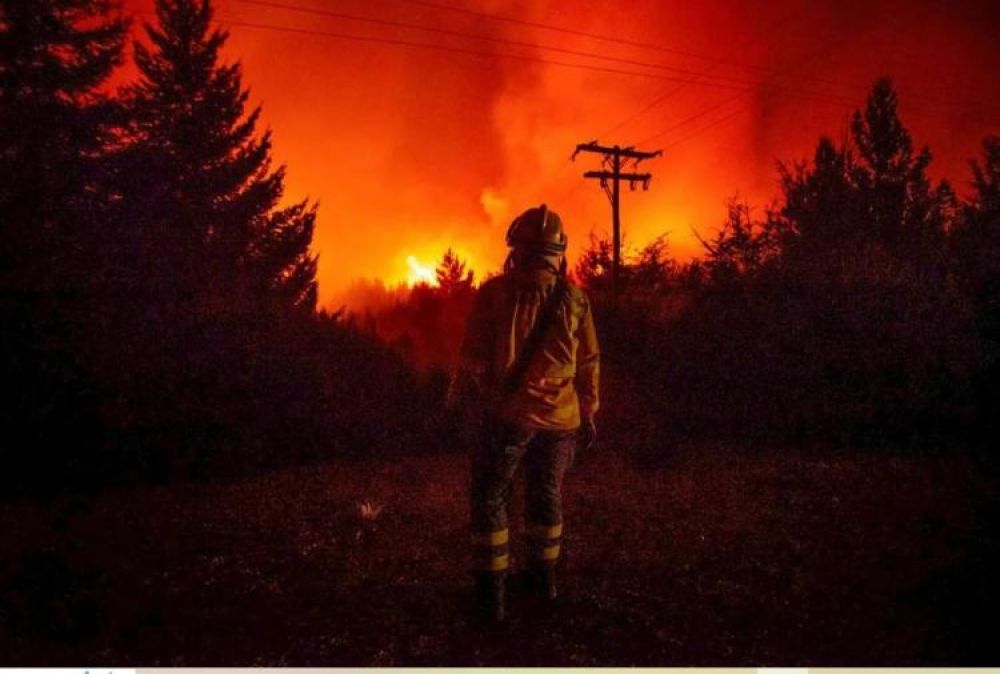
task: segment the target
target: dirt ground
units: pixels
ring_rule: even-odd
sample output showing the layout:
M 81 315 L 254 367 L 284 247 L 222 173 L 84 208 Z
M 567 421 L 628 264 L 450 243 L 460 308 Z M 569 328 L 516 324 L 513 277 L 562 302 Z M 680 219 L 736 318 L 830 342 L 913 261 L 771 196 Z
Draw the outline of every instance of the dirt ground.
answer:
M 977 614 L 999 599 L 996 533 L 984 505 L 996 502 L 996 493 L 963 459 L 735 452 L 722 447 L 689 447 L 663 466 L 648 469 L 629 463 L 610 447 L 582 462 L 568 476 L 561 600 L 549 610 L 514 594 L 508 626 L 486 630 L 471 620 L 466 518 L 465 462 L 460 456 L 330 463 L 287 470 L 236 482 L 113 489 L 94 497 L 0 506 L 0 665 L 717 665 L 861 665 L 1000 664 L 1000 649 L 992 635 L 995 622 Z M 359 505 L 368 501 L 379 514 L 365 519 Z

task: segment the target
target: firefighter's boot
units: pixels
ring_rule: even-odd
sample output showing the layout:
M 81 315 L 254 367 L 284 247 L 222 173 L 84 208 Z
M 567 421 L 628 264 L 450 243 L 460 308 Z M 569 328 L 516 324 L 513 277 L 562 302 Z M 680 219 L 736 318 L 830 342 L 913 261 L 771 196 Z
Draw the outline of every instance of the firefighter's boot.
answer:
M 475 580 L 476 606 L 479 617 L 486 623 L 497 624 L 504 622 L 506 618 L 506 573 L 493 573 L 477 573 Z
M 552 601 L 558 596 L 555 568 L 559 558 L 561 547 L 562 523 L 555 524 L 539 524 L 529 527 L 529 560 L 528 571 L 529 587 L 533 594 L 545 600 Z
M 530 593 L 543 599 L 549 601 L 555 600 L 558 596 L 558 592 L 555 569 L 554 565 L 535 565 L 528 569 L 526 575 L 527 583 L 527 587 Z

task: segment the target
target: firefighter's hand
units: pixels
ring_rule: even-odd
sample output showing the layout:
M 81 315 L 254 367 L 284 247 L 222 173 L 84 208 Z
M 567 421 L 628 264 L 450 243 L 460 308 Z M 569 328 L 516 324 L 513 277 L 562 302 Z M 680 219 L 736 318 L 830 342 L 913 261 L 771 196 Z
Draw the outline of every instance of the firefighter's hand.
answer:
M 597 435 L 597 428 L 593 417 L 588 417 L 583 420 L 578 432 L 578 450 L 582 453 L 587 453 L 592 449 L 596 441 Z

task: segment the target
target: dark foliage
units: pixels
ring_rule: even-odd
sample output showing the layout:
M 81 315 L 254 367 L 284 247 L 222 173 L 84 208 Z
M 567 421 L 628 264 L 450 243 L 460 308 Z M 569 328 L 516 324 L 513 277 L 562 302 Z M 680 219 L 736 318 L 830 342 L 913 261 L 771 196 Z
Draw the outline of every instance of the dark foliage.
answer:
M 141 77 L 126 91 L 126 148 L 121 155 L 125 222 L 141 237 L 137 243 L 150 251 L 142 258 L 158 265 L 140 273 L 155 286 L 150 290 L 167 306 L 188 314 L 224 310 L 234 313 L 300 308 L 312 312 L 316 301 L 315 258 L 309 253 L 316 208 L 304 202 L 283 208 L 277 207 L 283 191 L 285 167 L 270 168 L 271 132 L 255 135 L 260 108 L 245 111 L 248 92 L 242 88 L 240 64 L 220 64 L 218 53 L 227 36 L 223 31 L 211 28 L 212 8 L 203 0 L 165 0 L 157 4 L 158 24 L 145 26 L 152 48 L 135 43 L 135 61 Z
M 285 169 L 270 169 L 270 133 L 255 134 L 260 108 L 245 112 L 248 93 L 242 88 L 240 66 L 218 62 L 226 34 L 211 28 L 211 5 L 200 0 L 167 0 L 157 3 L 157 24 L 145 26 L 151 46 L 134 45 L 140 79 L 125 90 L 120 141 L 114 156 L 118 197 L 112 219 L 122 254 L 116 257 L 115 280 L 103 318 L 123 340 L 95 342 L 93 352 L 108 400 L 103 409 L 112 464 L 128 464 L 131 453 L 144 471 L 168 475 L 179 469 L 199 472 L 206 464 L 235 467 L 272 459 L 294 446 L 298 455 L 318 452 L 311 415 L 324 416 L 318 400 L 319 386 L 307 348 L 314 321 L 316 260 L 309 252 L 316 208 L 304 203 L 280 208 Z
M 440 382 L 456 366 L 467 316 L 475 294 L 474 274 L 452 249 L 447 249 L 435 269 L 436 286 L 420 282 L 410 288 L 399 288 L 393 291 L 373 287 L 363 300 L 366 304 L 365 315 L 373 330 L 384 341 L 390 344 L 410 363 Z
M 982 160 L 972 161 L 973 179 L 971 197 L 962 207 L 950 237 L 952 263 L 957 281 L 964 295 L 971 303 L 979 345 L 979 364 L 974 374 L 974 396 L 979 402 L 976 433 L 986 447 L 990 444 L 989 439 L 997 437 L 1000 394 L 1000 136 L 984 139 Z
M 304 202 L 282 207 L 284 167 L 272 168 L 270 134 L 255 132 L 260 109 L 247 110 L 239 65 L 218 61 L 226 33 L 211 28 L 211 5 L 203 0 L 163 0 L 157 3 L 157 24 L 145 26 L 150 46 L 134 46 L 139 78 L 110 100 L 96 93 L 121 58 L 124 27 L 111 2 L 46 1 L 0 3 L 0 166 L 2 355 L 3 419 L 0 471 L 8 493 L 55 492 L 128 480 L 216 476 L 256 470 L 266 466 L 377 447 L 396 453 L 424 446 L 437 418 L 423 402 L 440 382 L 423 379 L 371 333 L 339 315 L 316 314 L 316 259 L 309 251 L 317 207 Z M 458 267 L 445 279 L 456 293 L 469 292 L 472 279 Z
M 659 285 L 641 279 L 649 260 L 631 259 L 623 271 L 624 291 L 617 307 L 611 307 L 605 286 L 611 258 L 607 242 L 594 241 L 576 273 L 594 296 L 605 318 L 600 322 L 613 370 L 637 389 L 632 394 L 654 408 L 648 452 L 670 452 L 668 439 L 674 432 L 723 434 L 751 443 L 777 440 L 801 444 L 938 446 L 945 437 L 982 438 L 980 426 L 996 416 L 988 408 L 996 363 L 995 285 L 997 272 L 997 143 L 987 141 L 984 163 L 974 163 L 976 194 L 960 208 L 948 184 L 933 184 L 925 172 L 932 158 L 928 149 L 916 150 L 896 111 L 896 95 L 887 80 L 876 83 L 864 111 L 854 115 L 852 142 L 842 149 L 822 138 L 811 163 L 780 164 L 781 192 L 779 203 L 759 219 L 744 204 L 732 203 L 726 223 L 704 243 L 705 257 L 686 266 L 666 266 Z
M 0 1 L 0 401 L 0 473 L 18 482 L 25 471 L 45 470 L 53 480 L 84 467 L 97 442 L 96 392 L 82 362 L 81 343 L 102 261 L 94 253 L 101 236 L 106 152 L 115 105 L 98 92 L 120 59 L 125 23 L 115 16 L 115 2 L 78 0 Z

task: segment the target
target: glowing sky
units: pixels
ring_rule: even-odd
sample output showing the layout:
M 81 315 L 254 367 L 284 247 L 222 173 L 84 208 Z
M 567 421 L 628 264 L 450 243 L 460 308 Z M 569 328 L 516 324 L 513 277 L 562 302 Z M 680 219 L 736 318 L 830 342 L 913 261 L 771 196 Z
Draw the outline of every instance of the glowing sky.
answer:
M 666 150 L 662 158 L 642 164 L 655 175 L 649 192 L 623 192 L 623 223 L 629 243 L 640 245 L 667 231 L 674 254 L 683 259 L 699 252 L 692 228 L 706 233 L 723 220 L 727 198 L 737 195 L 762 208 L 776 193 L 775 160 L 808 157 L 820 133 L 843 138 L 851 111 L 862 104 L 870 83 L 882 74 L 893 76 L 901 93 L 903 115 L 918 142 L 929 144 L 936 155 L 934 174 L 952 178 L 962 193 L 968 180 L 967 164 L 984 134 L 1000 132 L 1000 42 L 994 37 L 1000 18 L 997 4 L 837 0 L 826 2 L 728 2 L 592 0 L 513 1 L 509 0 L 437 0 L 433 3 L 650 45 L 626 44 L 435 8 L 408 0 L 278 0 L 274 3 L 481 36 L 488 40 L 300 12 L 236 0 L 218 0 L 217 19 L 231 31 L 225 58 L 241 60 L 252 100 L 263 105 L 263 123 L 273 130 L 276 161 L 287 164 L 288 200 L 310 197 L 321 202 L 314 249 L 320 254 L 320 303 L 330 304 L 350 281 L 363 276 L 397 283 L 410 276 L 414 264 L 431 265 L 449 245 L 481 272 L 497 268 L 504 258 L 503 235 L 509 220 L 524 208 L 545 202 L 564 217 L 572 247 L 609 228 L 610 208 L 597 183 L 582 180 L 582 171 L 599 168 L 593 154 L 568 161 L 575 144 L 592 140 Z M 396 41 L 389 44 L 247 26 L 241 22 Z M 128 11 L 151 9 L 152 0 L 126 0 Z M 632 63 L 596 59 L 545 47 L 595 54 Z M 414 47 L 397 42 L 437 45 L 466 52 Z

